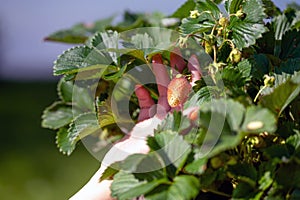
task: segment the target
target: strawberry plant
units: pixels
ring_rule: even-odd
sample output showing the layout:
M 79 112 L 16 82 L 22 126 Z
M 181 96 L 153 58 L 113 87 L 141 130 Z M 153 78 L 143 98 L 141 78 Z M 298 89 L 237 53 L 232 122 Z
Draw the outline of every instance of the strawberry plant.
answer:
M 62 153 L 70 155 L 80 141 L 97 151 L 97 158 L 102 159 L 112 145 L 138 128 L 141 121 L 159 118 L 159 122 L 144 139 L 149 150 L 125 156 L 120 159 L 106 163 L 107 167 L 99 177 L 99 181 L 113 180 L 110 188 L 112 197 L 122 200 L 142 197 L 149 200 L 164 199 L 300 199 L 300 32 L 300 12 L 295 6 L 282 12 L 269 0 L 225 0 L 224 4 L 216 0 L 188 0 L 173 14 L 167 17 L 160 13 L 148 14 L 125 13 L 123 21 L 116 25 L 112 25 L 113 18 L 98 21 L 90 25 L 78 24 L 67 30 L 59 31 L 48 36 L 45 40 L 77 44 L 77 46 L 63 52 L 54 63 L 54 75 L 62 77 L 58 84 L 58 100 L 45 109 L 42 118 L 42 127 L 57 130 L 56 140 L 58 148 Z M 141 135 L 151 129 L 145 129 L 138 131 Z

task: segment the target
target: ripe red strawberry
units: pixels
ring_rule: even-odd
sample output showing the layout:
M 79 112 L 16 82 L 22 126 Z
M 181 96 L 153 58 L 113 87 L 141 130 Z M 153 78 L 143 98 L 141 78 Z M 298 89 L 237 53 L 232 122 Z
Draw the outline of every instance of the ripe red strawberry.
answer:
M 171 107 L 173 107 L 182 106 L 187 99 L 191 88 L 191 86 L 190 84 L 180 73 L 178 77 L 177 75 L 174 79 L 172 79 L 168 86 L 167 95 L 168 102 Z

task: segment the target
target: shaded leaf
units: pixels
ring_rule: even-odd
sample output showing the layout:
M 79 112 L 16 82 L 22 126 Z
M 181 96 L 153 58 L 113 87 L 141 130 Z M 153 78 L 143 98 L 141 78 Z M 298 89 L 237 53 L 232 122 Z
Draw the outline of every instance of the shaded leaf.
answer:
M 288 189 L 291 188 L 300 188 L 300 175 L 299 164 L 293 163 L 283 165 L 278 171 L 278 174 L 275 179 L 277 183 L 283 187 Z
M 256 169 L 252 164 L 248 163 L 239 163 L 235 165 L 228 166 L 228 172 L 232 175 L 237 179 L 246 182 L 252 186 L 255 187 L 257 178 L 257 173 Z M 245 177 L 247 178 L 244 178 Z
M 276 67 L 274 71 L 275 71 L 276 74 L 284 74 L 284 73 L 293 75 L 296 72 L 300 71 L 300 58 L 296 58 L 298 59 L 289 59 L 286 61 L 281 63 L 279 67 Z
M 287 59 L 291 59 L 296 58 L 300 59 L 300 31 L 293 30 L 295 31 L 289 31 L 284 34 L 281 45 L 281 52 L 279 57 L 284 60 Z
M 296 15 L 294 10 L 290 10 L 286 12 L 273 18 L 273 24 L 275 32 L 275 39 L 278 40 L 282 40 L 284 35 L 287 31 L 291 30 L 292 24 L 295 23 L 294 19 Z

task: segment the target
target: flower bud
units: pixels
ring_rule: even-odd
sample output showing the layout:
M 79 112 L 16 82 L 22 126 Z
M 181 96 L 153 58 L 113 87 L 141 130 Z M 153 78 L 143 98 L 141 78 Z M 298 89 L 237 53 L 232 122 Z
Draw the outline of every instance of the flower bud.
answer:
M 194 11 L 190 11 L 190 18 L 193 18 L 194 19 L 200 16 L 200 14 L 198 10 L 192 10 Z
M 226 17 L 222 17 L 220 18 L 218 23 L 223 27 L 227 26 L 228 24 L 228 19 Z

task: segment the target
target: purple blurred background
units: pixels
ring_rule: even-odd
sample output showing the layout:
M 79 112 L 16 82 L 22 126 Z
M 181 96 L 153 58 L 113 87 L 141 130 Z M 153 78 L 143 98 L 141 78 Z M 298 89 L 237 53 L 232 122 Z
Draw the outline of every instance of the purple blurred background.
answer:
M 117 0 L 104 1 L 88 0 L 54 0 L 48 1 L 28 0 L 24 1 L 18 0 L 12 0 L 6 1 L 2 0 L 0 10 L 0 79 L 13 80 L 44 80 L 53 79 L 52 72 L 52 63 L 60 53 L 71 46 L 58 43 L 44 42 L 43 38 L 49 34 L 60 29 L 64 29 L 69 27 L 76 23 L 83 22 L 91 22 L 98 19 L 108 17 L 114 14 L 121 15 L 125 10 L 143 12 L 161 11 L 167 15 L 173 13 L 186 0 L 174 0 L 170 1 L 152 0 L 145 1 L 141 0 L 130 0 L 125 1 Z M 283 9 L 287 3 L 294 1 L 292 0 L 274 0 L 277 6 Z M 294 0 L 298 4 L 300 0 Z

